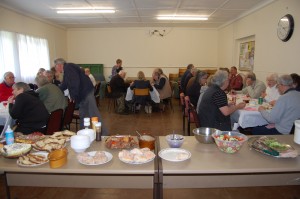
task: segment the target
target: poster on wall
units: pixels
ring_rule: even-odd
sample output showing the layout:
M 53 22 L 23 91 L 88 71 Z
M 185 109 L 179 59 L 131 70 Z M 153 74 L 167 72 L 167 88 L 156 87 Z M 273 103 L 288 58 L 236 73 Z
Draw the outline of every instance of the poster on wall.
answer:
M 245 42 L 240 44 L 239 64 L 239 70 L 244 71 L 253 71 L 254 63 L 254 59 L 255 45 L 255 41 L 248 41 L 250 42 Z

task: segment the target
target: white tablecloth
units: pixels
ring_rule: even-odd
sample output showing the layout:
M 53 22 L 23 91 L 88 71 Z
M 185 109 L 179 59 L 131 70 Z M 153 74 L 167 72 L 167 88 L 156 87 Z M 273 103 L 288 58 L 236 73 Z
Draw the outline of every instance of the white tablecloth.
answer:
M 268 124 L 268 123 L 262 116 L 258 110 L 257 110 L 259 105 L 251 106 L 250 107 L 249 105 L 245 107 L 245 109 L 238 110 L 231 114 L 231 119 L 233 123 L 238 123 L 240 127 L 245 128 L 251 127 L 260 126 Z
M 158 92 L 155 87 L 151 86 L 153 87 L 153 91 L 150 91 L 150 95 L 153 102 L 154 101 L 156 103 L 160 103 L 159 93 Z M 126 95 L 125 100 L 128 101 L 132 100 L 133 96 L 133 90 L 130 89 L 130 87 L 128 87 Z
M 0 109 L 0 125 L 3 125 L 4 127 L 2 132 L 1 133 L 0 137 L 3 137 L 4 135 L 4 133 L 8 125 L 11 124 L 12 120 L 9 114 L 8 109 L 9 108 L 5 108 L 1 106 Z

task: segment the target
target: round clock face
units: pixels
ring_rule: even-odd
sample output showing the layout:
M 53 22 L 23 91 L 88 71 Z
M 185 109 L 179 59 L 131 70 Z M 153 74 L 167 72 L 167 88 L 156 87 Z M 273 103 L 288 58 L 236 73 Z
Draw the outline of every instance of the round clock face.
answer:
M 288 14 L 287 14 L 279 20 L 278 25 L 277 32 L 278 38 L 285 42 L 289 40 L 291 37 L 293 33 L 294 25 L 294 21 L 292 15 Z

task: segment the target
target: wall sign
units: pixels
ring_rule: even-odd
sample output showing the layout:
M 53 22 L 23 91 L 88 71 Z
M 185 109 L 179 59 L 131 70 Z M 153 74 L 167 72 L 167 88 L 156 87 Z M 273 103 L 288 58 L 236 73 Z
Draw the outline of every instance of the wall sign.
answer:
M 254 63 L 254 59 L 255 45 L 255 41 L 248 41 L 250 42 L 245 42 L 240 44 L 239 64 L 239 70 L 244 71 L 253 71 Z

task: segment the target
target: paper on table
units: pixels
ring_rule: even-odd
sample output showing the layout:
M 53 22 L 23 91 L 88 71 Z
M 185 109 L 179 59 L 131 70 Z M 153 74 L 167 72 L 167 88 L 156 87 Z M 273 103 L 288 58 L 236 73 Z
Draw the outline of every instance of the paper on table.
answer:
M 300 120 L 295 120 L 294 125 L 295 123 L 294 141 L 295 143 L 300 144 Z

